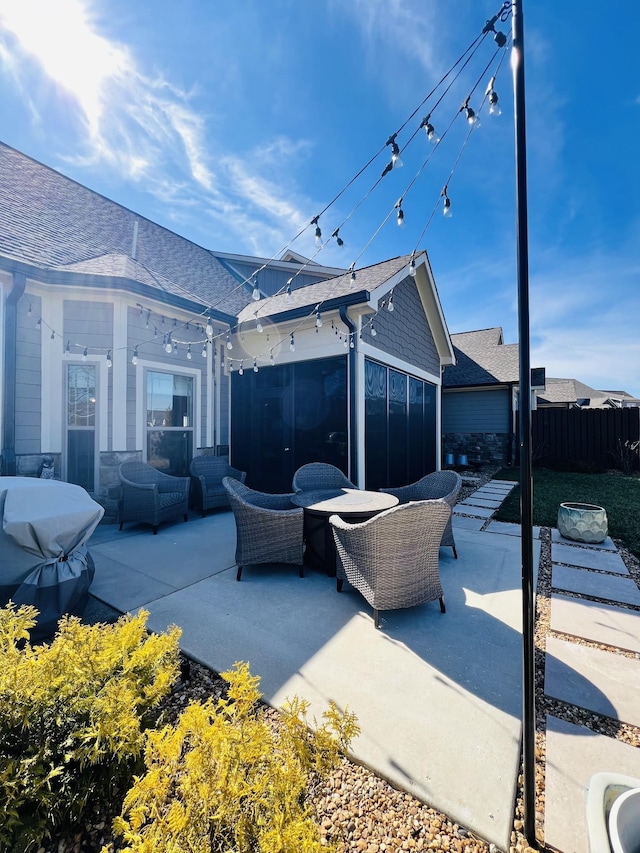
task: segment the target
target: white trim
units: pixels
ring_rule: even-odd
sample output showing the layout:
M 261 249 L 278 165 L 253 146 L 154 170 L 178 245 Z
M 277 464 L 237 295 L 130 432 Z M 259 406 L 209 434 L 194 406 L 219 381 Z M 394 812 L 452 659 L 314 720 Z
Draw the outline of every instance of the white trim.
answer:
M 441 378 L 430 372 L 422 369 L 411 363 L 398 358 L 387 353 L 363 341 L 360 341 L 358 350 L 368 357 L 391 368 L 396 369 L 415 377 L 439 386 L 441 385 Z
M 0 339 L 3 343 L 0 347 L 0 447 L 4 446 L 4 423 L 3 419 L 4 409 L 4 374 L 5 332 L 5 319 L 4 315 L 6 298 L 11 289 L 11 280 L 5 280 L 5 274 L 3 270 L 0 274 Z
M 211 342 L 206 343 L 207 356 L 206 360 L 207 364 L 206 372 L 207 378 L 207 392 L 206 429 L 205 442 L 208 447 L 213 446 L 214 436 L 214 421 L 216 405 L 215 397 L 216 393 L 217 383 L 215 374 L 218 369 L 217 357 L 214 358 L 214 354 L 217 356 L 215 345 Z M 197 447 L 193 447 L 194 453 Z
M 66 433 L 65 402 L 66 381 L 64 363 L 64 341 L 62 333 L 64 325 L 64 300 L 59 298 L 56 293 L 44 290 L 41 294 L 41 316 L 42 320 L 41 343 L 41 453 L 61 453 L 66 460 L 66 449 L 63 445 Z M 46 336 L 50 335 L 48 328 L 55 329 L 57 333 L 54 340 L 46 340 Z
M 356 485 L 360 485 L 364 488 L 366 468 L 365 465 L 365 438 L 366 420 L 365 381 L 365 355 L 362 351 L 360 346 L 358 346 L 357 353 L 356 367 L 357 405 L 356 420 L 357 428 L 357 456 Z
M 192 451 L 196 449 L 198 437 L 201 433 L 201 393 L 202 371 L 197 368 L 190 368 L 179 365 L 171 365 L 164 362 L 156 362 L 139 358 L 136 368 L 136 449 L 142 451 L 142 460 L 147 462 L 146 421 L 145 404 L 146 394 L 145 369 L 172 375 L 190 376 L 195 378 L 194 387 L 193 410 L 194 415 L 193 432 L 194 443 Z
M 128 302 L 124 297 L 118 298 L 114 297 L 113 310 L 112 390 L 112 451 L 123 451 L 127 449 L 127 378 L 129 354 L 127 349 L 128 339 Z

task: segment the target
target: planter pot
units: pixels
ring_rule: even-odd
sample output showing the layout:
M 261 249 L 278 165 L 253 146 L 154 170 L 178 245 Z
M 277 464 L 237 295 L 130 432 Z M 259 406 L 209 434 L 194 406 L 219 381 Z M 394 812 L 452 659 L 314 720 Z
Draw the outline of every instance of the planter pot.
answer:
M 620 795 L 614 802 L 609 813 L 609 833 L 611 841 L 611 846 L 613 853 L 640 853 L 640 788 L 633 788 Z
M 563 503 L 559 506 L 557 525 L 559 531 L 563 537 L 580 542 L 594 544 L 603 542 L 608 532 L 608 522 L 605 508 L 595 505 L 580 503 Z

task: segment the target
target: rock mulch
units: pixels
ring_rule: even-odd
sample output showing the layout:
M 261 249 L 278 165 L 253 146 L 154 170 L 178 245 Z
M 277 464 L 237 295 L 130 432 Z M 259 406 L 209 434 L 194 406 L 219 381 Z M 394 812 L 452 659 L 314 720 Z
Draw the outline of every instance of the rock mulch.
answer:
M 406 793 L 398 790 L 366 768 L 344 758 L 329 778 L 310 792 L 323 840 L 334 843 L 339 853 L 398 853 L 402 851 L 456 851 L 460 853 L 494 853 L 495 848 L 439 812 Z M 536 751 L 536 833 L 539 844 L 543 844 L 545 789 L 545 720 L 548 713 L 640 747 L 640 729 L 625 725 L 544 696 L 544 649 L 550 630 L 551 560 L 550 530 L 544 527 L 541 531 L 541 556 L 537 592 L 535 641 L 536 651 L 536 699 L 537 721 Z M 183 676 L 163 705 L 167 719 L 173 719 L 189 701 L 222 696 L 225 690 L 225 682 L 219 675 L 184 659 Z M 114 813 L 108 808 L 100 808 L 74 836 L 56 838 L 37 853 L 97 853 L 104 844 L 111 844 L 114 852 L 122 848 L 109 830 Z M 522 778 L 520 774 L 509 853 L 534 853 L 522 833 L 523 823 Z M 615 542 L 633 580 L 640 586 L 640 563 L 621 543 Z M 471 486 L 463 486 L 458 500 L 463 500 L 494 475 L 495 468 L 473 473 L 480 479 Z M 263 711 L 273 717 L 278 712 L 266 707 Z

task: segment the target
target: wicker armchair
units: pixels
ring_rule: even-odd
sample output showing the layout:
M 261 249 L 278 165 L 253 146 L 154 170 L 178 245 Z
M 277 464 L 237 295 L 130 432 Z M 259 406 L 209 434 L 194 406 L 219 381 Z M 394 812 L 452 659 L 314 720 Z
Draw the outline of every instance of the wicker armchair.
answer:
M 446 501 L 453 510 L 459 492 L 462 485 L 462 479 L 458 473 L 450 470 L 432 472 L 414 483 L 403 487 L 393 488 L 382 488 L 380 491 L 395 495 L 401 504 L 407 503 L 411 501 L 418 501 L 442 499 Z M 452 547 L 454 556 L 457 560 L 457 551 L 450 517 L 447 523 L 440 545 L 447 547 Z
M 251 489 L 236 479 L 226 476 L 222 482 L 227 492 L 236 523 L 237 539 L 235 559 L 238 566 L 237 581 L 241 580 L 243 567 L 248 564 L 282 563 L 299 565 L 299 576 L 303 578 L 303 508 L 292 508 L 289 494 L 267 494 Z
M 439 598 L 441 613 L 445 612 L 444 596 L 439 573 L 439 546 L 443 531 L 451 513 L 449 505 L 443 500 L 414 502 L 391 508 L 362 523 L 350 524 L 334 514 L 330 519 L 338 556 L 337 589 L 341 591 L 344 578 L 361 593 L 374 610 L 374 625 L 379 628 L 379 611 L 411 607 Z
M 166 474 L 143 462 L 129 462 L 119 465 L 119 474 L 121 489 L 118 510 L 119 529 L 122 530 L 123 522 L 139 522 L 151 524 L 155 535 L 161 522 L 179 515 L 183 515 L 184 521 L 188 521 L 188 508 L 190 477 L 177 477 Z
M 203 518 L 207 509 L 222 507 L 230 507 L 228 495 L 222 483 L 224 477 L 229 476 L 244 484 L 246 477 L 246 473 L 232 467 L 222 458 L 208 455 L 196 456 L 190 463 L 191 486 L 191 499 L 193 507 L 201 509 Z
M 293 477 L 293 492 L 322 490 L 326 489 L 357 488 L 340 469 L 328 463 L 309 463 L 298 468 Z

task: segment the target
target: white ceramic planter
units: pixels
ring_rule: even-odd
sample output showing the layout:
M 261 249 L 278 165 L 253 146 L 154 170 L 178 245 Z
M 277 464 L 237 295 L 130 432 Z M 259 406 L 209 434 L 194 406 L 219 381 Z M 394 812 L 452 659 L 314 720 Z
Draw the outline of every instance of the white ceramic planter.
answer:
M 640 853 L 640 788 L 633 788 L 620 795 L 614 802 L 609 813 L 609 831 L 612 853 Z
M 580 542 L 594 544 L 603 542 L 608 532 L 608 522 L 605 509 L 599 506 L 583 503 L 574 503 L 569 502 L 559 505 L 557 525 L 560 533 L 563 537 Z

